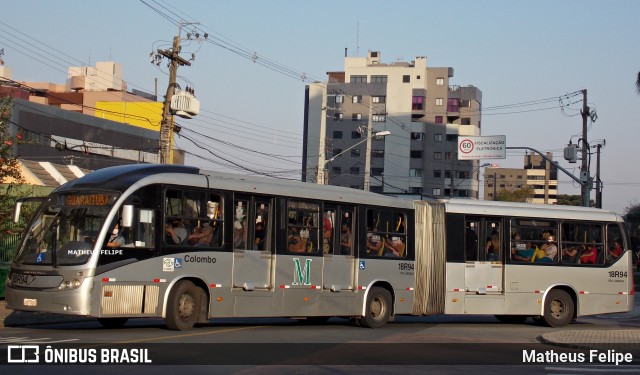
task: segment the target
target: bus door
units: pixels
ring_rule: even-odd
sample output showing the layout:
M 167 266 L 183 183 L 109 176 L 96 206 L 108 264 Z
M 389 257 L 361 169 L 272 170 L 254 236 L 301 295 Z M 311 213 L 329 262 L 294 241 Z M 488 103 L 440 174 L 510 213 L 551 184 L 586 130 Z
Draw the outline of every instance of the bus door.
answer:
M 323 279 L 323 290 L 336 293 L 345 292 L 353 292 L 355 283 L 355 259 L 354 255 L 355 247 L 355 211 L 353 207 L 349 206 L 342 206 L 338 207 L 325 205 L 323 216 L 323 248 L 324 256 Z
M 503 283 L 504 255 L 503 232 L 504 228 L 501 219 L 486 218 L 474 218 L 468 217 L 465 221 L 465 236 L 466 256 L 465 279 L 465 287 L 468 294 L 485 295 L 491 295 L 502 294 L 504 290 Z
M 234 199 L 233 244 L 234 253 L 233 274 L 233 286 L 235 290 L 250 291 L 268 291 L 273 290 L 271 273 L 273 257 L 272 251 L 274 242 L 273 228 L 273 208 L 272 199 L 267 198 L 236 195 Z
M 355 242 L 357 230 L 355 216 L 355 209 L 351 206 L 333 206 L 325 205 L 323 213 L 323 263 L 322 294 L 323 298 L 320 310 L 320 314 L 331 315 L 337 315 L 351 310 L 354 305 L 353 300 L 355 296 Z

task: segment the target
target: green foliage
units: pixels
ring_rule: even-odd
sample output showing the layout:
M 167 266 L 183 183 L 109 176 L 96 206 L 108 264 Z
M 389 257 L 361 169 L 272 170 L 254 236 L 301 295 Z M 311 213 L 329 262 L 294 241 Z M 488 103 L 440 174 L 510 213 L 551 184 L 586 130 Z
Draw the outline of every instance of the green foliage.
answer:
M 582 197 L 579 195 L 570 195 L 564 194 L 566 195 L 558 195 L 557 198 L 558 205 L 580 206 L 582 206 Z
M 11 117 L 13 101 L 11 97 L 5 96 L 0 98 L 0 183 L 12 182 L 19 183 L 23 182 L 17 158 L 13 154 L 14 147 L 22 142 L 22 135 L 20 131 L 15 134 L 11 134 Z
M 534 197 L 535 193 L 533 187 L 525 187 L 523 188 L 510 190 L 506 189 L 499 191 L 496 198 L 499 201 L 522 202 L 528 202 L 528 200 Z

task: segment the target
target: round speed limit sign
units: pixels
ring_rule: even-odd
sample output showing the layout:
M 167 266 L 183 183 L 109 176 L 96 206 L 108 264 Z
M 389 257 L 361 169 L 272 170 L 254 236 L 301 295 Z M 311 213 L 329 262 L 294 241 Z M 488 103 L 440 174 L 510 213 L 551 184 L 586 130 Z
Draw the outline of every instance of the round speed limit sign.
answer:
M 467 154 L 472 152 L 475 146 L 473 141 L 468 139 L 465 139 L 461 141 L 459 146 L 460 152 L 464 153 L 462 154 Z

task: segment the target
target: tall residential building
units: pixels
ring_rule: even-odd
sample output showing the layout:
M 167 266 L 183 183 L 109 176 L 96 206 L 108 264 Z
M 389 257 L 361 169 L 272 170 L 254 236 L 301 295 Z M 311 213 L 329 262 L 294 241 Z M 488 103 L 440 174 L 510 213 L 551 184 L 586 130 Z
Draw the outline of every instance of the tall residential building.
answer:
M 309 84 L 306 89 L 302 180 L 315 182 L 323 179 L 325 183 L 393 194 L 418 194 L 438 196 L 478 197 L 478 161 L 457 161 L 457 136 L 480 135 L 482 92 L 474 86 L 463 87 L 450 85 L 454 69 L 449 67 L 427 67 L 427 57 L 417 57 L 410 62 L 381 63 L 380 52 L 369 52 L 367 57 L 344 57 L 344 71 L 328 72 L 328 82 Z M 389 131 L 390 135 L 379 137 L 372 136 L 381 131 Z
M 524 156 L 524 168 L 520 169 L 506 168 L 485 168 L 484 197 L 485 200 L 495 200 L 502 190 L 514 190 L 529 187 L 533 189 L 534 196 L 528 200 L 528 203 L 545 204 L 556 204 L 558 192 L 558 178 L 557 167 L 539 155 L 533 155 L 529 154 Z M 546 153 L 549 159 L 553 158 L 553 153 Z

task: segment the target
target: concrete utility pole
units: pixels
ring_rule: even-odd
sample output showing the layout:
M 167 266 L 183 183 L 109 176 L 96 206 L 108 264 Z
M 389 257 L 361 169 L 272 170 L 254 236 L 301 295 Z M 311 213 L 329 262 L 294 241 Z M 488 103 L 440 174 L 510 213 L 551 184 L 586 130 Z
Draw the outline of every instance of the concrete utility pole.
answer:
M 585 207 L 590 207 L 590 193 L 592 188 L 588 162 L 589 146 L 587 135 L 588 120 L 591 114 L 590 109 L 587 104 L 587 89 L 582 90 L 583 98 L 583 107 L 581 111 L 582 121 L 582 159 L 580 179 L 583 182 L 581 186 L 582 205 Z
M 180 35 L 174 37 L 173 42 L 172 50 L 157 50 L 158 54 L 162 55 L 170 60 L 169 71 L 169 82 L 163 106 L 163 113 L 160 132 L 160 161 L 163 165 L 172 163 L 171 156 L 171 143 L 173 131 L 173 115 L 171 112 L 171 101 L 175 91 L 177 72 L 178 66 L 191 66 L 190 62 L 179 56 L 180 50 Z M 181 22 L 180 28 L 183 26 Z

